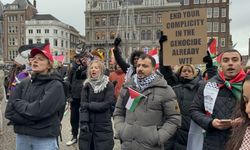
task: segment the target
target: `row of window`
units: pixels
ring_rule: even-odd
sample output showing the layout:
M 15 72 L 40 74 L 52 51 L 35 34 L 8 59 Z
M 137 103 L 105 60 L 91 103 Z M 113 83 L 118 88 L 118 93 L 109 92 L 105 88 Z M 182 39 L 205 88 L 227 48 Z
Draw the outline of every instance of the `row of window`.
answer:
M 120 24 L 135 25 L 139 24 L 138 15 L 134 15 L 134 17 L 130 16 L 121 16 L 119 21 L 119 16 L 111 16 L 109 19 L 109 25 L 113 26 L 117 26 L 120 20 Z M 141 15 L 140 22 L 140 24 L 152 24 L 153 22 L 153 17 L 152 15 L 144 14 L 146 15 Z M 108 25 L 106 17 L 102 17 L 98 16 L 99 17 L 95 17 L 94 24 L 94 26 L 104 26 Z M 160 14 L 156 14 L 155 21 L 158 24 L 162 23 L 162 15 Z M 90 26 L 90 21 L 88 17 L 86 20 L 86 26 Z
M 141 33 L 141 40 L 152 40 L 152 31 L 150 30 L 142 30 Z M 124 32 L 122 36 L 126 39 L 139 40 L 136 37 L 136 35 L 137 33 L 130 32 L 126 33 Z M 104 34 L 107 32 L 96 32 L 95 35 L 95 40 L 104 40 L 108 38 L 107 35 L 108 37 L 108 35 Z M 116 33 L 117 32 L 111 31 L 109 34 L 109 38 L 111 40 L 115 39 Z M 160 34 L 161 32 L 159 29 L 156 33 L 155 38 L 158 39 L 160 38 Z M 86 35 L 88 38 L 88 33 Z
M 134 15 L 134 17 L 128 16 L 129 17 L 123 16 L 121 16 L 119 21 L 119 16 L 111 16 L 109 19 L 109 25 L 112 26 L 117 26 L 119 22 L 120 21 L 120 24 L 123 25 L 135 25 L 139 24 L 138 15 Z M 226 17 L 227 15 L 227 9 L 225 8 L 221 8 L 221 9 L 218 7 L 210 8 L 212 7 L 208 8 L 207 9 L 207 18 L 213 18 Z M 140 22 L 140 24 L 152 24 L 153 22 L 153 16 L 151 15 L 141 15 Z M 95 17 L 95 19 L 94 26 L 105 26 L 108 24 L 107 21 L 106 17 L 102 17 L 98 16 L 99 17 Z M 156 14 L 155 20 L 156 24 L 161 24 L 162 22 L 162 15 L 160 14 Z M 90 22 L 88 18 L 86 21 L 86 26 L 90 26 Z
M 68 41 L 61 40 L 60 45 L 60 47 L 65 48 L 69 48 L 69 44 Z M 40 39 L 36 39 L 36 41 L 33 41 L 33 39 L 28 39 L 28 44 L 38 43 L 42 43 L 43 41 Z M 58 41 L 58 39 L 53 39 L 53 46 L 58 47 L 59 46 Z M 47 38 L 45 38 L 44 41 L 44 43 L 51 43 L 49 39 Z
M 219 2 L 225 3 L 228 1 L 226 0 L 193 0 L 193 4 L 204 4 L 217 3 L 221 3 Z M 190 4 L 190 0 L 184 0 L 184 5 L 189 5 Z
M 18 54 L 18 51 L 16 50 L 9 50 L 8 53 L 8 59 L 11 60 L 15 58 Z
M 207 22 L 207 32 L 226 32 L 226 23 L 212 22 Z
M 35 33 L 37 34 L 41 34 L 42 32 L 42 30 L 40 29 L 36 29 L 33 30 L 33 29 L 29 29 L 28 32 L 29 34 L 33 34 L 34 33 L 34 30 L 37 32 Z M 68 37 L 68 33 L 63 31 L 61 31 L 61 36 L 65 36 L 64 35 L 67 37 Z M 44 29 L 44 32 L 42 33 L 49 34 L 50 33 L 50 29 Z M 53 32 L 54 34 L 58 34 L 58 30 L 56 29 L 54 29 Z
M 17 22 L 18 20 L 18 16 L 16 15 L 11 15 L 9 16 L 8 17 L 8 22 Z M 23 15 L 20 16 L 20 21 L 23 21 Z
M 221 8 L 221 9 L 220 11 L 219 7 L 209 8 L 211 7 L 207 8 L 207 18 L 218 18 L 219 16 L 224 17 L 228 16 L 227 15 L 227 11 L 226 13 L 227 9 L 225 8 Z M 221 14 L 220 12 L 221 10 Z
M 166 0 L 144 0 L 144 3 L 142 3 L 146 6 L 164 6 L 166 2 Z
M 9 37 L 8 40 L 8 46 L 18 46 L 18 38 L 14 37 Z M 24 37 L 21 37 L 20 41 L 21 39 L 21 45 L 24 45 L 25 43 Z

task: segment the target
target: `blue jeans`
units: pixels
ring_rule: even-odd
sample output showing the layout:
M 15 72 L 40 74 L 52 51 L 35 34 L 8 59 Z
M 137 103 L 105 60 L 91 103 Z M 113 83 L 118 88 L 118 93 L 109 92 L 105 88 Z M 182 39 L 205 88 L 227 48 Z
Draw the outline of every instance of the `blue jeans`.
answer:
M 20 134 L 16 134 L 16 150 L 58 150 L 58 147 L 56 137 L 48 138 L 44 138 L 32 136 L 24 135 Z

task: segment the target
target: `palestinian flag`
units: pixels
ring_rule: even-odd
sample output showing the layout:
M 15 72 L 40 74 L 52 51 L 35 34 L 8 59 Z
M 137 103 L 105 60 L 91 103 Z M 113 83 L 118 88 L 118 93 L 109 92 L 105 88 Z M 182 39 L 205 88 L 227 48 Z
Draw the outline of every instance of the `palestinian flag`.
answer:
M 211 57 L 213 61 L 213 65 L 216 66 L 218 66 L 218 62 L 217 51 L 216 44 L 217 42 L 215 38 L 211 38 L 208 44 L 208 51 L 210 55 L 210 57 Z
M 159 67 L 159 59 L 158 52 L 156 48 L 155 48 L 151 50 L 150 50 L 148 54 L 149 55 L 150 55 L 155 59 L 156 63 L 156 64 L 155 68 L 158 69 Z
M 134 112 L 134 111 L 136 107 L 139 103 L 142 97 L 146 97 L 145 96 L 134 90 L 130 88 L 129 89 L 128 87 L 130 96 L 127 103 L 125 107 L 132 112 Z

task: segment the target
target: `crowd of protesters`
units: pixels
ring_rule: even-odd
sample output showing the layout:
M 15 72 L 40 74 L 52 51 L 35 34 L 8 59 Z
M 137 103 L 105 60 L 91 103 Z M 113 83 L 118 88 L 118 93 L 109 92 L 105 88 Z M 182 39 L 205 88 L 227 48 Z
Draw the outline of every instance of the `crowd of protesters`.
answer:
M 29 66 L 15 63 L 7 76 L 0 72 L 1 82 L 0 103 L 6 94 L 8 101 L 5 113 L 5 117 L 9 120 L 9 125 L 13 125 L 16 136 L 16 150 L 58 150 L 58 138 L 61 134 L 61 122 L 66 104 L 70 104 L 70 121 L 72 138 L 65 143 L 68 147 L 78 142 L 79 150 L 112 150 L 114 146 L 114 138 L 120 140 L 122 150 L 225 150 L 250 149 L 250 131 L 249 120 L 250 108 L 248 104 L 250 96 L 249 67 L 242 67 L 242 56 L 237 50 L 230 48 L 217 55 L 219 66 L 214 65 L 209 51 L 202 61 L 206 64 L 206 69 L 203 73 L 203 79 L 193 64 L 180 65 L 176 71 L 170 66 L 163 66 L 163 43 L 167 41 L 167 36 L 160 35 L 158 55 L 160 67 L 156 68 L 156 59 L 142 51 L 133 51 L 128 62 L 122 58 L 123 51 L 120 47 L 122 41 L 118 36 L 114 41 L 114 57 L 116 61 L 114 70 L 110 70 L 104 66 L 104 54 L 99 51 L 77 53 L 69 68 L 64 67 L 62 62 L 58 62 L 57 66 L 53 68 L 54 60 L 48 44 L 41 48 L 32 48 L 30 53 Z M 0 137 L 3 132 L 0 115 Z

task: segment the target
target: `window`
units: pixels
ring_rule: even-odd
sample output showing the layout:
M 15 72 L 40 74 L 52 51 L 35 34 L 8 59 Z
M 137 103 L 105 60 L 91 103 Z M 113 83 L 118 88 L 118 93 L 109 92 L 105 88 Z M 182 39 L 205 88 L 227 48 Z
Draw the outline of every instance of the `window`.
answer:
M 98 17 L 99 18 L 95 18 L 95 26 L 100 26 L 100 18 Z
M 49 29 L 45 29 L 45 34 L 48 34 L 49 33 Z
M 116 17 L 110 17 L 110 25 L 113 26 L 118 25 L 118 17 L 114 16 Z
M 106 39 L 105 38 L 105 32 L 102 32 L 101 37 L 102 40 Z
M 58 40 L 56 39 L 54 39 L 54 46 L 58 46 Z
M 62 32 L 61 30 L 61 36 L 65 35 L 64 34 L 63 30 Z
M 65 41 L 61 40 L 61 47 L 64 47 L 64 42 Z
M 214 3 L 219 3 L 220 0 L 214 0 Z
M 142 29 L 141 36 L 141 40 L 146 40 L 146 32 L 143 30 Z
M 31 29 L 28 30 L 29 34 L 33 34 L 33 30 Z
M 193 3 L 195 4 L 199 4 L 199 0 L 194 0 Z
M 220 45 L 221 47 L 225 47 L 226 43 L 225 45 L 225 38 L 221 38 Z
M 222 8 L 221 11 L 221 17 L 226 17 L 226 8 Z
M 210 7 L 211 8 L 207 8 L 207 18 L 212 18 L 212 8 Z
M 104 26 L 106 25 L 106 18 L 104 16 L 101 21 L 101 25 Z
M 100 39 L 100 34 L 101 33 L 97 32 L 95 34 L 95 39 L 98 40 Z
M 151 30 L 149 30 L 147 31 L 146 40 L 151 40 L 152 38 L 152 37 L 151 33 L 152 35 Z
M 156 17 L 156 23 L 160 23 L 158 24 L 162 23 L 162 15 L 161 14 L 157 14 Z
M 219 32 L 219 22 L 213 22 L 213 32 Z
M 141 18 L 141 24 L 147 24 L 147 16 L 143 15 Z
M 58 32 L 58 30 L 54 29 L 54 34 L 57 34 Z
M 37 34 L 41 34 L 41 29 L 37 29 Z
M 226 23 L 221 23 L 221 32 L 226 32 Z
M 46 38 L 45 41 L 45 43 L 50 43 L 48 38 Z
M 207 22 L 207 32 L 212 32 L 212 22 Z
M 110 33 L 110 39 L 115 39 L 115 32 L 113 31 L 111 32 Z
M 214 9 L 213 7 L 213 16 L 214 18 L 218 18 L 219 16 L 219 7 L 215 7 Z
M 66 41 L 66 48 L 68 48 L 68 41 Z
M 212 3 L 214 1 L 212 0 L 207 0 L 207 3 Z
M 205 4 L 206 2 L 206 0 L 200 0 L 200 4 Z
M 184 4 L 183 2 L 184 5 L 189 5 L 189 0 L 184 0 Z
M 28 44 L 33 44 L 33 39 L 28 39 Z
M 157 30 L 156 35 L 156 39 L 160 39 L 161 34 L 161 30 Z
M 18 39 L 14 37 L 10 37 L 8 42 L 9 46 L 16 46 L 18 42 L 17 40 Z
M 37 43 L 41 43 L 41 39 L 37 39 Z

